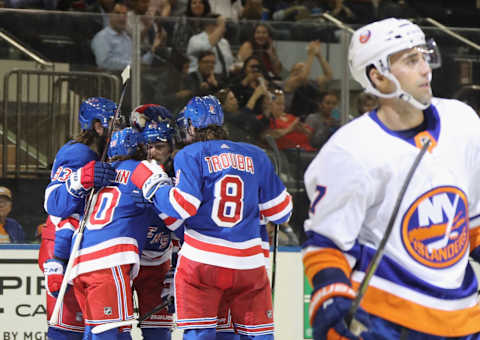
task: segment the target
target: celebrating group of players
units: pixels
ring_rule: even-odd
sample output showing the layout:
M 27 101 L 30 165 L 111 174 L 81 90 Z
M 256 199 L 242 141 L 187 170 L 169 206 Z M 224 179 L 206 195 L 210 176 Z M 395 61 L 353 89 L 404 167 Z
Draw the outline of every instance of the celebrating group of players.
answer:
M 146 104 L 135 108 L 130 117 L 130 126 L 115 131 L 108 146 L 108 162 L 99 160 L 105 147 L 107 127 L 117 108 L 115 102 L 98 97 L 88 99 L 80 105 L 79 116 L 82 132 L 58 151 L 51 173 L 51 181 L 45 192 L 45 208 L 49 215 L 39 255 L 39 264 L 45 274 L 47 290 L 47 314 L 50 321 L 62 281 L 68 280 L 69 285 L 61 303 L 58 322 L 49 324 L 48 339 L 130 339 L 130 326 L 120 326 L 99 333 L 92 331 L 96 326 L 134 319 L 133 286 L 137 293 L 140 315 L 145 315 L 161 304 L 166 306 L 142 321 L 140 325 L 144 339 L 170 339 L 172 325 L 184 329 L 184 339 L 273 339 L 273 317 L 271 291 L 266 269 L 269 247 L 265 222 L 282 223 L 289 219 L 292 208 L 291 197 L 275 173 L 271 161 L 261 149 L 249 144 L 229 141 L 223 126 L 223 112 L 217 99 L 212 96 L 192 98 L 174 122 L 169 111 L 160 105 Z M 73 250 L 80 219 L 84 219 L 85 227 L 78 251 Z M 70 277 L 63 277 L 70 256 L 73 263 Z M 89 211 L 84 211 L 92 189 L 94 193 Z

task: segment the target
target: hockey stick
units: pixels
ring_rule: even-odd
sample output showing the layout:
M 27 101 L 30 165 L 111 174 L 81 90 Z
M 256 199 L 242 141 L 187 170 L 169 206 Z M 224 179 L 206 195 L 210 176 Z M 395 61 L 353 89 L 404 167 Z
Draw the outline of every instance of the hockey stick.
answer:
M 401 204 L 408 186 L 420 162 L 427 150 L 430 144 L 430 139 L 423 146 L 421 150 L 416 157 L 407 175 L 396 200 L 393 211 L 384 234 L 374 256 L 368 266 L 363 279 L 360 285 L 355 298 L 345 318 L 346 323 L 353 334 L 358 336 L 362 332 L 366 330 L 365 326 L 355 319 L 355 315 L 360 305 L 362 299 L 368 287 L 368 285 L 376 270 L 383 256 L 386 244 L 391 233 Z
M 272 280 L 271 284 L 272 296 L 272 301 L 274 298 L 275 287 L 276 277 L 276 268 L 278 248 L 278 235 L 279 225 L 274 223 L 273 247 L 272 271 Z M 281 163 L 280 154 L 278 147 L 273 137 L 269 135 L 265 135 L 265 139 L 274 152 L 274 165 L 277 176 L 279 176 L 280 172 L 280 167 Z
M 100 325 L 93 327 L 91 331 L 93 334 L 97 334 L 113 329 L 126 326 L 130 326 L 135 327 L 143 321 L 147 319 L 154 314 L 161 310 L 165 308 L 172 302 L 172 297 L 165 302 L 154 307 L 151 311 L 136 319 L 113 322 Z
M 65 270 L 64 275 L 53 312 L 49 322 L 50 325 L 54 325 L 58 324 L 60 308 L 61 304 L 62 304 L 75 259 L 79 249 L 86 223 L 90 215 L 90 212 L 93 199 L 96 193 L 91 189 L 85 205 L 84 214 L 79 226 L 77 236 L 73 245 L 67 265 Z M 106 160 L 107 153 L 114 127 L 115 123 L 118 119 L 120 114 L 120 110 L 126 92 L 128 80 L 130 77 L 130 64 L 122 71 L 122 82 L 123 86 L 118 105 L 112 120 L 110 120 L 106 136 L 106 143 L 100 159 L 102 162 Z

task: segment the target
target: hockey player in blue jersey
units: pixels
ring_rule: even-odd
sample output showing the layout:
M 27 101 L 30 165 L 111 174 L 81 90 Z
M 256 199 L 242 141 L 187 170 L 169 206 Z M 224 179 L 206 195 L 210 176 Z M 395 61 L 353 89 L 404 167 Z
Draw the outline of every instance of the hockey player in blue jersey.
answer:
M 109 99 L 98 97 L 92 97 L 81 103 L 79 110 L 79 121 L 82 131 L 78 136 L 64 145 L 57 153 L 51 172 L 51 181 L 45 192 L 45 209 L 49 215 L 46 225 L 42 234 L 42 241 L 39 254 L 39 266 L 45 273 L 47 293 L 47 319 L 50 319 L 63 278 L 63 274 L 69 254 L 71 237 L 78 224 L 78 216 L 82 213 L 85 196 L 93 187 L 97 188 L 109 184 L 114 177 L 114 172 L 110 165 L 98 161 L 104 147 L 105 141 L 104 133 L 110 120 L 114 115 L 117 105 Z M 74 295 L 72 289 L 68 289 L 65 295 L 58 324 L 48 326 L 48 338 L 54 340 L 81 339 L 83 335 L 83 328 L 84 324 L 82 314 Z M 65 210 L 59 209 L 66 201 L 70 208 Z
M 311 202 L 309 216 L 304 225 L 307 239 L 303 246 L 303 260 L 306 273 L 313 287 L 310 305 L 310 318 L 313 328 L 314 339 L 360 339 L 346 327 L 344 319 L 356 296 L 356 290 L 365 277 L 371 278 L 355 317 L 369 329 L 359 335 L 364 339 L 404 339 L 409 340 L 480 339 L 480 306 L 478 302 L 478 283 L 469 261 L 469 256 L 480 261 L 480 188 L 478 184 L 480 169 L 480 119 L 471 107 L 459 101 L 433 97 L 431 85 L 432 68 L 439 65 L 440 58 L 435 44 L 427 40 L 421 28 L 406 19 L 388 18 L 357 29 L 351 39 L 348 56 L 352 76 L 368 92 L 379 97 L 379 107 L 366 113 L 342 127 L 329 139 L 309 166 L 305 174 L 305 186 Z M 374 272 L 368 271 L 369 264 L 384 244 L 383 255 Z M 427 140 L 429 148 L 419 163 L 414 163 Z M 413 164 L 418 164 L 405 191 L 404 184 Z M 382 242 L 386 230 L 391 230 L 386 243 Z
M 178 328 L 184 329 L 184 339 L 215 339 L 219 306 L 225 302 L 230 308 L 232 320 L 242 339 L 273 339 L 273 315 L 271 293 L 266 267 L 259 222 L 261 216 L 275 223 L 282 223 L 289 219 L 292 207 L 291 198 L 286 189 L 275 173 L 273 166 L 268 157 L 261 149 L 249 144 L 229 141 L 223 126 L 223 112 L 216 97 L 195 97 L 189 102 L 177 121 L 187 143 L 191 143 L 178 152 L 174 158 L 175 186 L 169 185 L 164 170 L 145 160 L 137 167 L 132 175 L 132 181 L 141 189 L 145 199 L 152 201 L 157 209 L 173 217 L 185 220 L 184 243 L 180 252 L 175 279 L 175 296 Z
M 85 339 L 100 340 L 123 339 L 128 330 L 119 327 L 94 335 L 90 330 L 95 326 L 108 323 L 133 319 L 133 306 L 131 281 L 136 278 L 140 267 L 140 255 L 147 240 L 147 235 L 152 237 L 151 247 L 163 250 L 164 240 L 159 238 L 157 243 L 153 239 L 155 235 L 149 227 L 159 225 L 157 213 L 152 209 L 139 208 L 131 197 L 133 191 L 138 190 L 130 181 L 131 172 L 138 165 L 140 160 L 147 159 L 148 151 L 147 143 L 159 142 L 171 133 L 171 129 L 165 121 L 148 121 L 140 133 L 131 133 L 131 129 L 122 130 L 115 133 L 111 143 L 111 155 L 118 154 L 118 148 L 125 148 L 128 156 L 114 161 L 112 165 L 116 174 L 113 183 L 98 190 L 92 203 L 92 207 L 87 219 L 86 226 L 80 248 L 75 258 L 71 277 L 75 294 L 84 315 L 85 323 Z M 170 335 L 168 328 L 164 328 L 162 334 L 168 339 Z M 169 321 L 167 318 L 163 326 L 167 326 Z M 165 268 L 169 269 L 169 263 Z
M 140 260 L 140 268 L 138 276 L 134 279 L 134 286 L 137 293 L 139 306 L 139 314 L 144 315 L 171 297 L 173 298 L 173 274 L 176 262 L 176 255 L 180 247 L 180 241 L 171 230 L 181 227 L 182 221 L 161 214 L 163 219 L 156 216 L 148 226 L 146 241 L 144 245 Z M 173 140 L 174 130 L 170 124 L 172 117 L 169 111 L 161 105 L 147 104 L 137 107 L 131 114 L 130 122 L 136 131 L 140 131 L 141 141 L 146 148 L 147 157 L 163 167 L 169 175 L 173 175 L 171 156 L 174 146 Z M 139 324 L 144 340 L 166 340 L 171 338 L 171 330 L 174 324 L 172 306 L 159 311 Z M 128 141 L 118 143 L 118 145 L 129 145 Z M 153 205 L 149 204 L 150 209 L 154 209 Z M 118 154 L 122 153 L 121 149 Z

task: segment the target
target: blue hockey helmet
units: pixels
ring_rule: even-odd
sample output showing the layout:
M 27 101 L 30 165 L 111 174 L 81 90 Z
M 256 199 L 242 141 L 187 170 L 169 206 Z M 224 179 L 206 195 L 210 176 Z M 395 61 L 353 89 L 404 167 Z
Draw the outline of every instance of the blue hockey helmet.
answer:
M 144 104 L 135 108 L 132 112 L 130 116 L 130 125 L 135 129 L 140 132 L 148 126 L 149 122 L 153 121 L 157 123 L 167 121 L 171 121 L 173 117 L 168 109 L 161 105 L 155 104 Z
M 142 141 L 142 137 L 140 133 L 135 131 L 130 127 L 128 127 L 121 130 L 113 132 L 109 146 L 108 153 L 108 157 L 111 158 L 117 156 L 125 156 L 132 155 L 135 151 L 137 147 Z
M 88 130 L 93 128 L 93 120 L 99 120 L 103 127 L 108 127 L 109 120 L 114 116 L 116 111 L 117 107 L 116 103 L 109 99 L 101 97 L 91 97 L 82 102 L 80 106 L 79 113 L 79 120 L 80 126 L 82 130 Z
M 158 122 L 153 121 L 148 123 L 141 133 L 142 139 L 142 143 L 146 144 L 150 144 L 158 142 L 162 142 L 171 144 L 173 142 L 174 132 L 175 132 L 170 122 L 166 121 Z
M 198 129 L 205 128 L 210 125 L 222 126 L 224 121 L 224 114 L 220 103 L 216 97 L 212 95 L 201 97 L 193 97 L 179 115 L 177 119 L 177 125 L 181 128 L 187 128 L 189 124 Z

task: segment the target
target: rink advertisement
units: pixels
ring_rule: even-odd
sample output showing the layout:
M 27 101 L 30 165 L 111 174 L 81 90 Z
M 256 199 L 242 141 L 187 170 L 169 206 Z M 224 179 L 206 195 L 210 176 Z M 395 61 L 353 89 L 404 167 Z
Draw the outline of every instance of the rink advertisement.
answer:
M 47 340 L 46 332 L 47 328 L 45 304 L 45 292 L 43 275 L 38 266 L 37 260 L 39 245 L 10 245 L 0 244 L 0 340 Z M 308 309 L 308 303 L 310 292 L 304 289 L 304 280 L 300 249 L 296 247 L 279 247 L 276 269 L 276 277 L 274 307 L 275 340 L 301 340 L 305 334 L 305 339 L 311 339 L 308 322 L 303 323 L 303 308 Z M 175 329 L 172 334 L 172 340 L 180 340 L 182 336 L 181 330 Z M 132 340 L 141 340 L 140 330 L 137 328 L 132 331 Z
M 304 278 L 303 301 L 303 327 L 304 339 L 312 339 L 313 333 L 313 331 L 310 325 L 309 314 L 310 298 L 312 290 L 312 288 L 309 282 L 307 277 L 304 274 Z
M 44 279 L 37 262 L 38 250 L 38 246 L 34 245 L 2 245 L 0 249 L 0 340 L 40 340 L 47 339 L 46 334 L 46 320 Z

